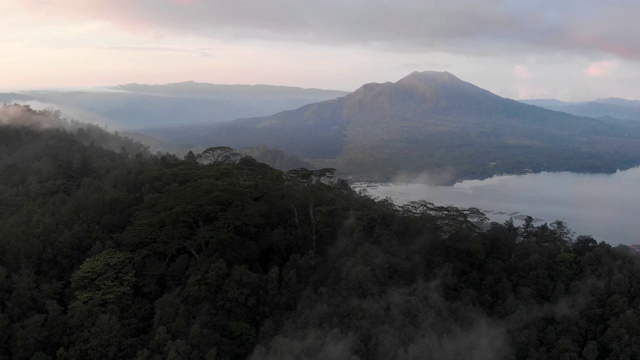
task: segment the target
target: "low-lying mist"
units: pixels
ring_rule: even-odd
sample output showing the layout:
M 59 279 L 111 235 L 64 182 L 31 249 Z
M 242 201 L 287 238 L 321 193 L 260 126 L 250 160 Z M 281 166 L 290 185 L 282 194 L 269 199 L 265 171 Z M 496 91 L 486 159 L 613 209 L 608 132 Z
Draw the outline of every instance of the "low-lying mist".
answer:
M 93 144 L 111 150 L 118 152 L 125 152 L 131 155 L 142 154 L 148 154 L 148 148 L 142 144 L 138 143 L 127 137 L 121 136 L 117 133 L 112 133 L 106 130 L 106 127 L 70 119 L 64 116 L 63 112 L 51 107 L 44 103 L 34 103 L 37 107 L 46 106 L 44 109 L 37 110 L 29 105 L 13 104 L 0 106 L 0 125 L 21 128 L 27 128 L 40 131 L 49 130 L 59 130 L 64 131 L 72 135 L 77 135 L 77 138 L 86 145 Z
M 427 171 L 416 173 L 405 171 L 400 172 L 392 178 L 392 183 L 415 184 L 423 184 L 432 186 L 447 185 L 452 185 L 455 179 L 455 171 L 450 167 L 449 169 L 443 169 L 440 171 Z

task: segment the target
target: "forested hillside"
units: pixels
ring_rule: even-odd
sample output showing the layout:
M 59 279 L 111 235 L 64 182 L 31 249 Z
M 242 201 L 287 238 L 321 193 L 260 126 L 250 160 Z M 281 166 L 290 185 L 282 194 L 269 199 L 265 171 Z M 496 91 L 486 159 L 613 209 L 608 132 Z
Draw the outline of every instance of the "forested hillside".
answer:
M 437 206 L 417 201 L 401 207 L 358 194 L 343 181 L 332 178 L 332 169 L 296 169 L 285 173 L 219 146 L 179 159 L 170 155 L 151 155 L 131 141 L 89 125 L 66 121 L 57 114 L 13 107 L 0 113 L 0 246 L 0 359 L 523 359 L 634 359 L 640 354 L 640 260 L 633 252 L 572 233 L 562 222 L 534 226 L 530 220 L 519 227 L 510 222 L 487 224 L 479 210 Z M 104 149 L 103 143 L 119 150 Z

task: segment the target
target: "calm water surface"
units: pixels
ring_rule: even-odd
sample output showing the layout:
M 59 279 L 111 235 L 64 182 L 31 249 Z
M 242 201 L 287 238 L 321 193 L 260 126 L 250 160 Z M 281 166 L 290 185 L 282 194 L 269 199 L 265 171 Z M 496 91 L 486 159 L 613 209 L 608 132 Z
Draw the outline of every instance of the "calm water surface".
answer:
M 484 211 L 492 221 L 502 221 L 522 215 L 528 215 L 541 221 L 549 223 L 557 219 L 562 220 L 578 235 L 592 235 L 597 241 L 605 241 L 613 245 L 622 243 L 629 244 L 640 244 L 640 167 L 608 175 L 604 174 L 546 173 L 512 176 L 499 176 L 484 180 L 471 180 L 458 183 L 453 186 L 440 186 L 436 187 L 420 184 L 393 185 L 367 189 L 369 193 L 377 197 L 390 197 L 397 205 L 414 200 L 426 200 L 439 205 L 454 205 L 460 207 L 476 207 Z M 516 219 L 516 224 L 522 223 Z

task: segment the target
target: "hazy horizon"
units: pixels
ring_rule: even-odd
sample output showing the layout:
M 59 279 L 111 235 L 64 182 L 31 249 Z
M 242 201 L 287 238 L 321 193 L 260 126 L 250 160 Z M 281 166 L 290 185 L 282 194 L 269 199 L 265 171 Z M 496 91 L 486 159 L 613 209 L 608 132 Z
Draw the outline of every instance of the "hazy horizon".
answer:
M 163 83 L 133 83 L 89 86 L 67 87 L 35 88 L 13 89 L 6 89 L 0 88 L 0 93 L 10 93 L 27 94 L 31 92 L 124 92 L 137 92 L 130 89 L 120 89 L 119 86 L 134 85 L 140 85 L 163 86 L 178 84 L 189 83 L 228 86 L 265 86 L 298 88 L 306 90 L 339 91 L 352 92 L 356 90 L 350 91 L 330 88 L 308 87 L 297 86 L 277 84 L 253 83 L 244 84 L 234 83 L 217 83 L 203 82 L 192 80 Z M 553 98 L 521 98 L 515 99 L 521 101 L 533 101 L 556 100 L 568 103 L 578 103 L 609 99 L 618 99 L 634 101 L 640 101 L 640 98 L 627 98 L 615 96 L 605 96 L 601 97 L 578 100 L 564 100 Z M 393 79 L 389 82 L 395 82 Z M 364 85 L 369 83 L 365 83 L 361 85 Z

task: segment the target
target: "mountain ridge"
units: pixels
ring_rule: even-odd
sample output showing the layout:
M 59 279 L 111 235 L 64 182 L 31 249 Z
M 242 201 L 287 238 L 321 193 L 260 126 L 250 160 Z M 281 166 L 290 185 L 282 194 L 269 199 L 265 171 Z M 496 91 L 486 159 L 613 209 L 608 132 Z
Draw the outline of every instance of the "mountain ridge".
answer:
M 260 85 L 220 85 L 194 82 L 186 83 L 159 85 L 131 84 L 102 91 L 30 91 L 19 93 L 0 93 L 0 103 L 14 103 L 29 104 L 36 108 L 45 108 L 50 107 L 62 110 L 66 115 L 107 126 L 111 129 L 120 130 L 129 130 L 201 124 L 229 121 L 239 118 L 262 116 L 320 101 L 345 96 L 346 92 L 341 91 Z
M 602 98 L 591 101 L 575 102 L 568 102 L 552 99 L 543 99 L 521 100 L 522 103 L 539 106 L 551 110 L 560 111 L 579 116 L 584 116 L 598 118 L 604 117 L 621 119 L 622 120 L 631 120 L 640 121 L 640 100 L 633 100 L 618 98 Z
M 250 95 L 270 98 L 273 97 L 292 97 L 317 99 L 319 97 L 337 97 L 349 94 L 346 91 L 278 85 L 260 84 L 216 84 L 203 82 L 189 81 L 163 84 L 147 84 L 133 83 L 117 85 L 109 89 L 127 91 L 137 93 L 180 96 L 219 97 L 233 97 Z
M 174 131 L 170 136 L 178 137 L 181 142 L 196 141 L 242 148 L 264 144 L 321 164 L 335 167 L 344 174 L 388 179 L 401 172 L 452 171 L 455 179 L 488 177 L 498 173 L 517 173 L 529 171 L 562 171 L 611 172 L 640 162 L 640 156 L 633 154 L 631 148 L 640 151 L 640 132 L 637 126 L 618 124 L 586 117 L 580 117 L 527 104 L 498 96 L 447 72 L 412 72 L 396 82 L 370 83 L 345 96 L 258 118 L 245 118 L 213 127 L 200 127 L 197 131 L 186 129 L 182 138 Z

